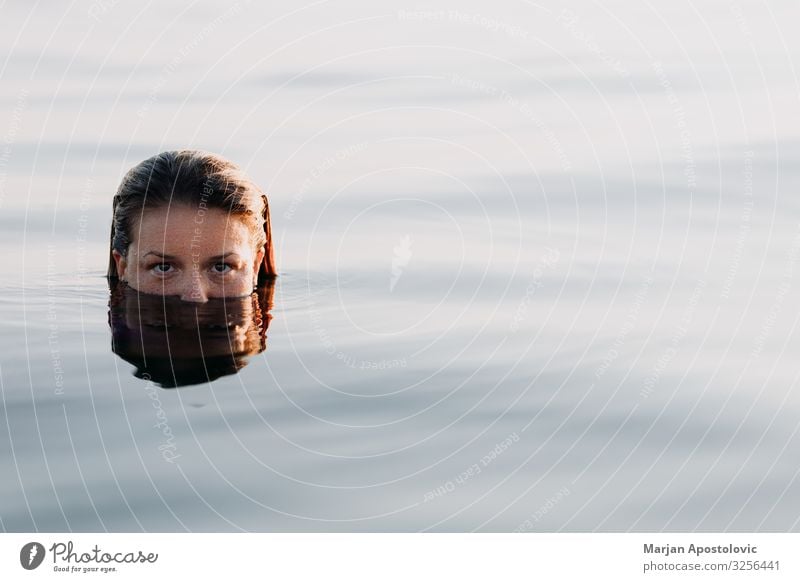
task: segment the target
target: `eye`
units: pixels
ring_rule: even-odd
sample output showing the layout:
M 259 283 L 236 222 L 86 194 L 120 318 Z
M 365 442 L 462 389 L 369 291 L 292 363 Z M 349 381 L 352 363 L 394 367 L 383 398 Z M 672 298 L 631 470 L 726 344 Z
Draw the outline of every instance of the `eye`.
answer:
M 213 265 L 211 270 L 216 274 L 221 274 L 223 275 L 228 273 L 234 269 L 230 264 L 221 262 Z
M 155 274 L 159 275 L 163 275 L 168 274 L 174 271 L 174 267 L 172 264 L 164 262 L 165 263 L 158 263 L 152 266 L 151 269 Z

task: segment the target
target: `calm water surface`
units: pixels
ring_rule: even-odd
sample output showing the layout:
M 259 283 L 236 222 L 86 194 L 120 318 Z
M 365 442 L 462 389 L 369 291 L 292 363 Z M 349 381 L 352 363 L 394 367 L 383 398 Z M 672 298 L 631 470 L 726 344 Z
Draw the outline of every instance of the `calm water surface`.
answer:
M 575 3 L 571 9 L 509 1 L 493 6 L 442 3 L 421 14 L 346 2 L 302 8 L 288 5 L 145 5 L 35 9 L 20 3 L 3 9 L 17 28 L 3 39 L 0 181 L 0 247 L 5 261 L 0 286 L 0 526 L 7 531 L 456 531 L 799 530 L 800 526 L 798 347 L 800 224 L 800 123 L 793 63 L 800 45 L 783 23 L 796 22 L 796 6 L 714 5 L 704 11 Z M 241 164 L 270 193 L 280 268 L 265 339 L 234 374 L 171 389 L 135 375 L 137 367 L 113 352 L 105 266 L 112 195 L 125 169 L 154 153 L 176 146 L 216 150 Z

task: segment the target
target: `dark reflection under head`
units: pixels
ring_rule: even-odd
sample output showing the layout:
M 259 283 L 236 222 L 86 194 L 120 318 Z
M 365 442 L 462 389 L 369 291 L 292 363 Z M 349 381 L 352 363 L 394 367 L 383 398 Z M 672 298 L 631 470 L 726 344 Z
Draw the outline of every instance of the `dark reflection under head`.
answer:
M 110 280 L 109 322 L 112 332 L 112 351 L 126 361 L 135 366 L 134 376 L 151 381 L 163 388 L 169 388 L 206 383 L 227 375 L 235 374 L 247 364 L 247 358 L 266 350 L 266 333 L 269 323 L 275 284 L 271 280 L 246 297 L 212 299 L 204 303 L 185 302 L 176 297 L 140 293 L 120 281 Z

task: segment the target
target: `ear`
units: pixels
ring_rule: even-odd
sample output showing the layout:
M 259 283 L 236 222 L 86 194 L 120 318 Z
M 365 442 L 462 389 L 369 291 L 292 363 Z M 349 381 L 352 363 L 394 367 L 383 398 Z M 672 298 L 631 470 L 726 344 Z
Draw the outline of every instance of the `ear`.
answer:
M 112 254 L 116 267 L 117 277 L 121 280 L 125 281 L 125 274 L 127 267 L 127 259 L 120 253 L 116 250 L 112 250 Z
M 253 267 L 253 286 L 254 288 L 258 286 L 259 273 L 265 256 L 265 250 L 263 246 L 257 251 Z

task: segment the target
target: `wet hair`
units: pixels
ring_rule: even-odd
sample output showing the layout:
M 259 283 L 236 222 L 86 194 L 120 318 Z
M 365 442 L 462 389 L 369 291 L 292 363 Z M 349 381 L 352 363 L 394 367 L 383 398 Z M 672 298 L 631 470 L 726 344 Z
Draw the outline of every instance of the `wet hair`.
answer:
M 117 278 L 116 265 L 112 254 L 115 250 L 125 257 L 132 240 L 132 232 L 145 209 L 165 207 L 177 203 L 196 206 L 200 212 L 210 208 L 221 209 L 230 214 L 246 217 L 258 248 L 264 245 L 265 255 L 258 274 L 258 285 L 270 280 L 277 276 L 271 232 L 269 205 L 267 197 L 257 185 L 248 178 L 236 164 L 218 155 L 204 151 L 183 149 L 166 151 L 146 159 L 130 169 L 124 177 L 114 197 L 109 256 L 108 278 Z

